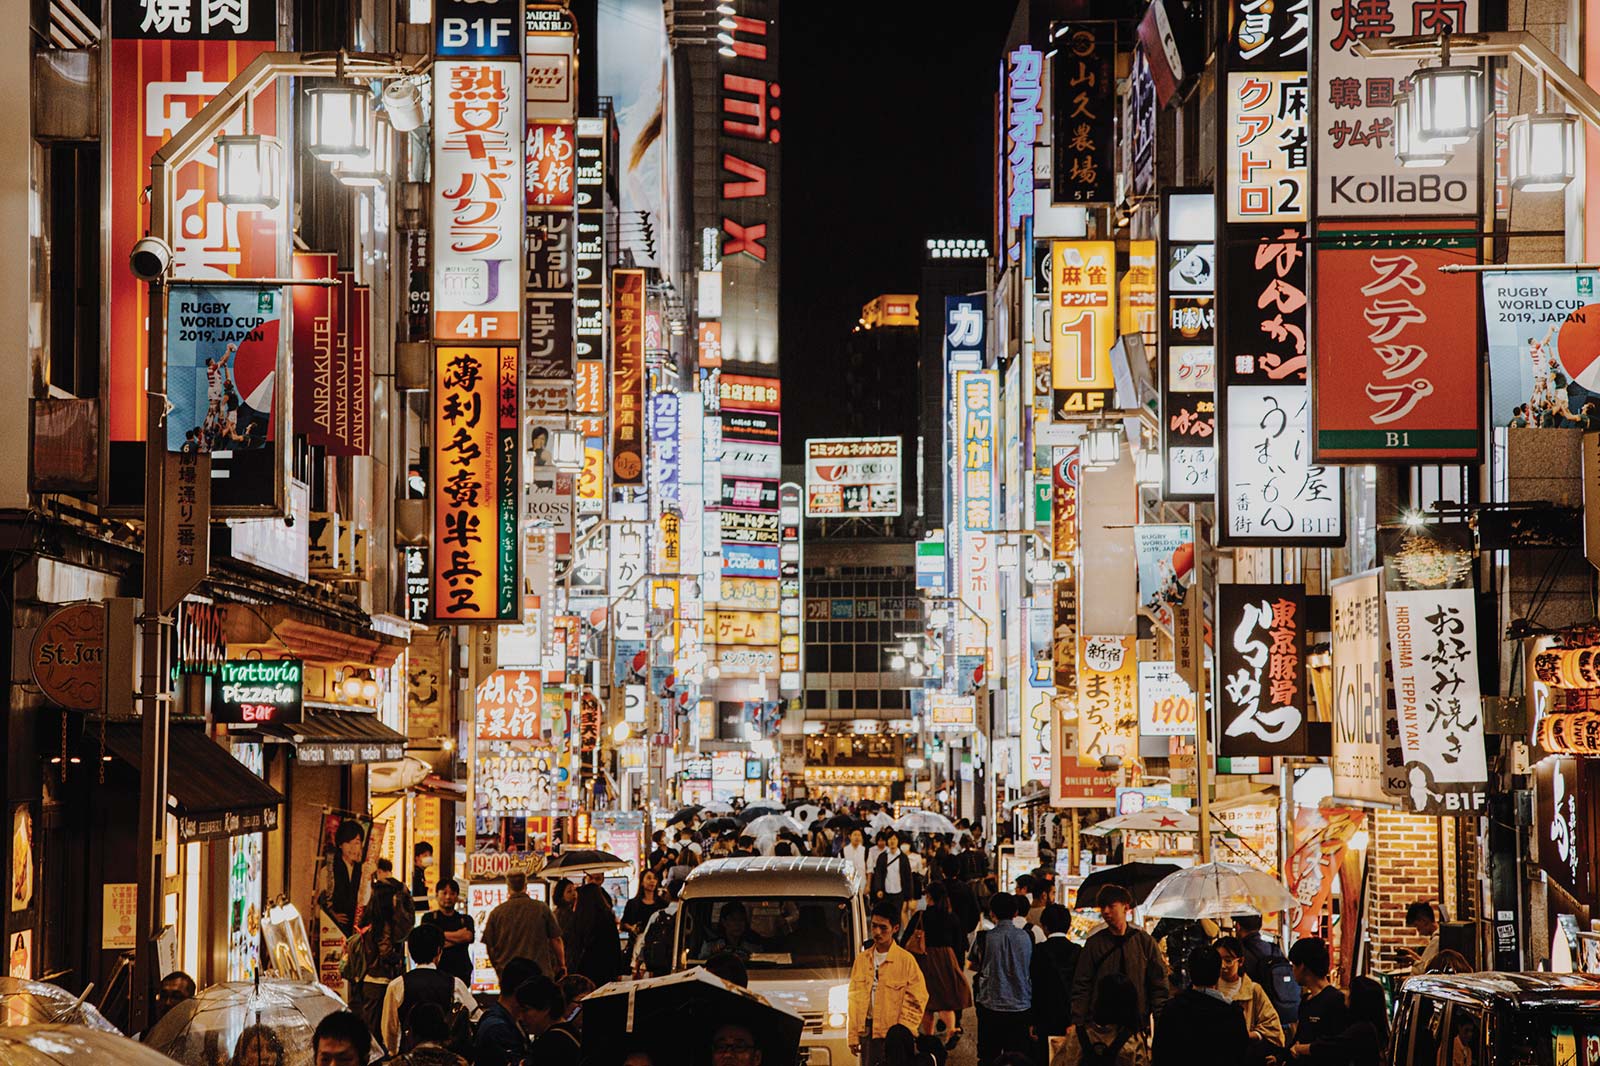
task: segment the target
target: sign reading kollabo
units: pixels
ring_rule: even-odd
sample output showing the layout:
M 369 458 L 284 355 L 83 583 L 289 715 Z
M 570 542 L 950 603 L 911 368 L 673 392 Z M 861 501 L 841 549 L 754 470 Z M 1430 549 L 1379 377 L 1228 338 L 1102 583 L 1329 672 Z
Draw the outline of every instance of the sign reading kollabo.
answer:
M 297 659 L 275 660 L 228 660 L 223 663 L 220 675 L 214 681 L 212 707 L 213 722 L 217 723 L 256 724 L 296 723 L 302 721 L 303 662 Z

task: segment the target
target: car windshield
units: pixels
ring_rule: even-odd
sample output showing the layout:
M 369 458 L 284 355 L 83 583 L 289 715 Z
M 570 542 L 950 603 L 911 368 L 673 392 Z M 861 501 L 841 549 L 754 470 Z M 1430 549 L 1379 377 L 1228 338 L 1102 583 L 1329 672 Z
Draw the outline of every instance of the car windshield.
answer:
M 848 969 L 852 956 L 852 933 L 848 900 L 836 897 L 749 897 L 736 899 L 699 898 L 683 901 L 679 945 L 683 968 L 700 965 L 718 951 L 731 951 L 743 959 L 750 971 L 784 971 L 783 978 L 812 977 L 792 971 L 842 971 Z

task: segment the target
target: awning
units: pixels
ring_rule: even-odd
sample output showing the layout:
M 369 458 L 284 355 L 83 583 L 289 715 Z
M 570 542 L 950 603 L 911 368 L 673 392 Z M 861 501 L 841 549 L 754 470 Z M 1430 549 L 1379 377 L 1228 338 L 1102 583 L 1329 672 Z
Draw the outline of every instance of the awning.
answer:
M 174 723 L 169 730 L 168 793 L 177 821 L 180 842 L 222 838 L 277 829 L 283 796 L 232 756 L 228 749 L 214 742 L 200 727 Z M 105 740 L 111 752 L 137 770 L 142 762 L 142 726 L 136 723 L 108 725 Z
M 302 764 L 318 766 L 347 765 L 395 760 L 404 758 L 407 738 L 381 722 L 374 713 L 306 705 L 303 722 L 265 725 L 256 730 L 259 735 L 294 743 L 296 760 Z

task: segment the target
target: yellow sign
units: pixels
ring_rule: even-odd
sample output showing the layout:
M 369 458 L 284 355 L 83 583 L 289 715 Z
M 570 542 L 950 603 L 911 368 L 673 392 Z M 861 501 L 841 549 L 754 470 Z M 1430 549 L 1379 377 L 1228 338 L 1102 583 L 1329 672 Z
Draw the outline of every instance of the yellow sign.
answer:
M 720 584 L 720 604 L 724 607 L 760 611 L 777 611 L 779 607 L 779 581 L 770 578 L 722 577 Z
M 889 327 L 915 327 L 919 326 L 918 307 L 919 296 L 904 294 L 885 294 L 877 297 L 863 306 L 860 323 L 863 328 L 869 329 Z
M 1101 766 L 1106 755 L 1136 756 L 1139 725 L 1137 698 L 1137 666 L 1134 636 L 1080 636 L 1077 668 L 1078 726 L 1078 766 Z
M 662 573 L 675 574 L 681 570 L 681 518 L 676 512 L 664 511 L 659 518 L 660 547 L 659 564 Z
M 705 617 L 706 637 L 711 643 L 719 645 L 770 646 L 779 644 L 778 614 L 742 611 L 708 610 Z
M 1128 247 L 1128 270 L 1122 275 L 1120 291 L 1120 331 L 1123 335 L 1142 334 L 1148 344 L 1154 345 L 1157 326 L 1156 313 L 1157 296 L 1156 273 L 1157 246 L 1154 240 L 1130 240 Z
M 1115 387 L 1110 353 L 1117 336 L 1115 293 L 1115 243 L 1107 241 L 1053 241 L 1051 255 L 1051 341 L 1053 412 L 1057 420 L 1097 415 L 1111 406 Z

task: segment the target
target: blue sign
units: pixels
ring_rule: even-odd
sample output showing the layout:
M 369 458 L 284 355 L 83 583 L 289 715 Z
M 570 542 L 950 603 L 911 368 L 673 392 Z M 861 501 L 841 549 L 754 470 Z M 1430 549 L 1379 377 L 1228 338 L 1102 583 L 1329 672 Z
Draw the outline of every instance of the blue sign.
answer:
M 437 0 L 435 16 L 436 31 L 435 52 L 439 56 L 520 57 L 523 34 L 522 19 L 523 0 Z
M 679 441 L 679 395 L 672 392 L 657 392 L 650 397 L 649 419 L 654 470 L 651 481 L 655 488 L 659 506 L 664 509 L 675 508 L 680 504 L 680 487 L 681 461 Z
M 167 417 L 167 450 L 209 452 L 268 448 L 279 362 L 283 301 L 280 288 L 214 288 L 201 285 L 174 285 L 168 290 L 167 347 L 168 372 L 167 395 L 171 408 Z
M 779 545 L 724 544 L 723 549 L 723 561 L 722 574 L 726 577 L 765 577 L 776 578 L 779 573 Z

